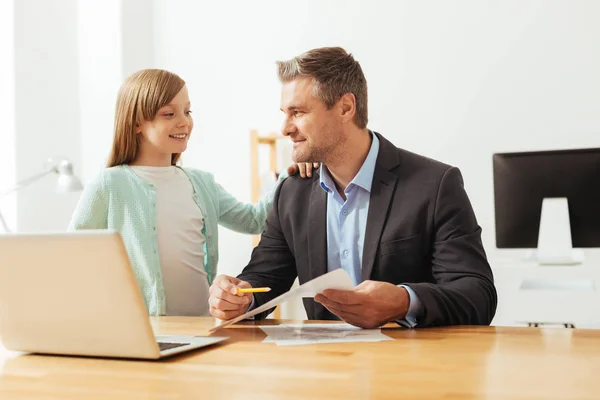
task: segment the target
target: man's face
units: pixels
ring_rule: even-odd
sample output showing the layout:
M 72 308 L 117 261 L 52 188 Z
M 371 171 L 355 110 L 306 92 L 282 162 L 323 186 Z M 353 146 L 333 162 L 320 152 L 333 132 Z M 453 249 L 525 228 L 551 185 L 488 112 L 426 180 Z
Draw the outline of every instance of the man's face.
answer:
M 302 77 L 282 84 L 281 109 L 285 114 L 285 119 L 282 128 L 282 134 L 290 137 L 293 143 L 292 159 L 297 163 L 304 162 L 317 162 L 326 163 L 328 157 L 341 142 L 341 119 L 338 114 L 335 106 L 329 111 L 324 102 L 313 95 L 313 79 Z

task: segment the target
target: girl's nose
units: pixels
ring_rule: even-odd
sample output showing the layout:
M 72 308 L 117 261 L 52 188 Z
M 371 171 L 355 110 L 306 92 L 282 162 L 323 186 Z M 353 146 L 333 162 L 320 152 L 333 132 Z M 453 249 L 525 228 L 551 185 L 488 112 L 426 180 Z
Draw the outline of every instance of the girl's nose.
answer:
M 181 118 L 178 122 L 177 126 L 181 128 L 188 126 L 189 126 L 189 120 L 188 122 L 187 118 Z

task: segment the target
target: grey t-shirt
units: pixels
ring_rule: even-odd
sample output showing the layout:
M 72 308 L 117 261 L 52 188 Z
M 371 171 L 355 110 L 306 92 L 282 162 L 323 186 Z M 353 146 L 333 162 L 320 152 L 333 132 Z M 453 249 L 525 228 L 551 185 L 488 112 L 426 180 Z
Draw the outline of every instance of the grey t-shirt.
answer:
M 208 282 L 204 261 L 205 256 L 204 249 L 205 238 L 202 233 L 203 225 L 203 216 L 200 209 L 193 199 L 193 187 L 186 174 L 179 168 L 172 166 L 166 167 L 132 166 L 133 171 L 142 179 L 154 185 L 156 189 L 157 235 L 159 256 L 166 299 L 166 315 L 177 316 L 209 316 L 208 295 Z

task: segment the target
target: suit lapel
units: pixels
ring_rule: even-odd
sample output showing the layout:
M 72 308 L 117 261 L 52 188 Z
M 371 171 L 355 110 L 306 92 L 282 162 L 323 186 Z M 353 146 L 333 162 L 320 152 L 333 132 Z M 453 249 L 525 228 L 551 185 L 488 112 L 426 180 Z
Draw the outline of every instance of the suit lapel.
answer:
M 400 164 L 397 148 L 380 135 L 375 133 L 380 141 L 380 147 L 372 183 L 363 250 L 362 265 L 362 271 L 361 275 L 362 281 L 370 279 L 371 277 L 381 237 L 396 188 L 398 178 L 396 174 L 389 171 Z
M 383 229 L 385 224 L 396 186 L 397 178 L 388 171 L 380 171 L 376 168 L 372 185 L 363 249 L 362 270 L 361 277 L 362 281 L 370 279 L 372 272 Z
M 310 277 L 313 279 L 326 273 L 327 271 L 327 238 L 326 234 L 327 230 L 327 194 L 320 186 L 319 179 L 315 179 L 311 190 L 308 221 L 308 243 L 309 261 Z

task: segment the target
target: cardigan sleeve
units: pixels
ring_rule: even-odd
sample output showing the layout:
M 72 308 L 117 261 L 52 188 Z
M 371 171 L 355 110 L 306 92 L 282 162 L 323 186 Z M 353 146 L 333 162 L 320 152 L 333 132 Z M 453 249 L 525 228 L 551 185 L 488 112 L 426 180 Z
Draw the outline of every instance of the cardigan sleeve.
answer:
M 218 194 L 219 212 L 219 223 L 227 228 L 241 233 L 254 234 L 259 234 L 263 232 L 267 215 L 272 205 L 275 192 L 277 188 L 288 176 L 287 171 L 283 171 L 280 175 L 274 187 L 255 205 L 239 201 L 219 184 L 215 182 Z
M 86 185 L 76 207 L 71 219 L 68 230 L 89 229 L 107 229 L 108 221 L 108 204 L 109 200 L 104 179 L 104 174 L 100 174 Z

